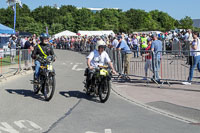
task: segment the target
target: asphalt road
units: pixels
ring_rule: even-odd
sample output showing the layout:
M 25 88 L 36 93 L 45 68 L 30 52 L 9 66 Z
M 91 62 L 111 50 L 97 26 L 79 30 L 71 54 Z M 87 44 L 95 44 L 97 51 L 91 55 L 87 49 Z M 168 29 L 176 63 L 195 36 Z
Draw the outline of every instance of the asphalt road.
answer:
M 88 97 L 83 91 L 83 84 L 84 76 L 83 76 L 85 65 L 85 56 L 71 51 L 55 50 L 58 58 L 55 64 L 56 74 L 56 90 L 53 99 L 49 102 L 45 102 L 42 95 L 35 95 L 32 91 L 32 85 L 29 83 L 32 78 L 32 74 L 18 76 L 9 79 L 0 84 L 0 133 L 40 133 L 44 132 L 55 133 L 200 133 L 200 126 L 188 124 L 162 115 L 145 109 L 123 99 L 113 93 L 109 99 L 105 104 L 99 103 L 98 98 Z

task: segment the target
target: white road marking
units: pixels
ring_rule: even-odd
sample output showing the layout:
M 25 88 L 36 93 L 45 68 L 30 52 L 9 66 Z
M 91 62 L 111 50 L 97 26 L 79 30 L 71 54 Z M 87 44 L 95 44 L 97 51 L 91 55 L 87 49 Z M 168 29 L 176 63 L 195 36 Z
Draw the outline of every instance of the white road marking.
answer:
M 74 65 L 72 68 L 72 70 L 76 70 L 76 69 L 78 65 Z
M 21 129 L 21 130 L 25 130 L 29 132 L 37 130 L 42 130 L 42 128 L 33 122 L 28 120 L 18 120 L 20 121 L 16 121 L 13 123 Z M 12 127 L 12 126 L 5 122 L 1 122 L 0 124 L 0 133 L 2 133 L 1 131 L 11 133 L 21 133 Z M 33 128 L 29 128 L 25 126 L 26 125 L 25 124 L 30 126 L 28 127 L 32 127 Z
M 105 133 L 112 133 L 111 129 L 105 129 Z
M 72 69 L 74 71 L 84 71 L 86 69 L 80 68 L 76 68 L 79 66 L 77 64 L 73 66 Z
M 42 128 L 33 122 L 28 120 L 21 120 L 13 122 L 20 128 L 23 129 L 27 129 L 29 131 L 38 130 L 42 130 Z M 27 128 L 24 124 L 24 123 L 28 124 L 27 123 L 35 129 L 33 129 Z
M 111 129 L 105 129 L 105 133 L 112 133 Z M 98 132 L 88 131 L 86 132 L 84 133 L 96 133 Z
M 1 122 L 0 124 L 4 126 L 2 127 L 1 125 L 0 128 L 0 133 L 1 133 L 1 131 L 7 132 L 10 133 L 18 133 L 20 132 L 16 130 L 11 126 L 7 123 L 5 122 Z

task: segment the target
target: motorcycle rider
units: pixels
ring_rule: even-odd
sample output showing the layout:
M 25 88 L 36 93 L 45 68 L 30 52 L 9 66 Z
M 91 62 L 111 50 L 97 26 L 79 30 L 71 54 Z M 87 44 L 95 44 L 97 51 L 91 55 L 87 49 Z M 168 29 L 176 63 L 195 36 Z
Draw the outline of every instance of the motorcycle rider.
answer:
M 38 83 L 39 72 L 41 64 L 39 58 L 39 57 L 43 58 L 47 58 L 47 56 L 51 56 L 53 57 L 53 61 L 55 61 L 55 55 L 53 49 L 49 43 L 48 38 L 49 40 L 49 35 L 45 33 L 42 33 L 40 36 L 40 44 L 36 45 L 32 54 L 32 58 L 35 59 L 35 72 L 34 83 Z
M 95 67 L 96 68 L 99 66 L 104 66 L 106 62 L 107 63 L 108 63 L 110 67 L 112 70 L 113 74 L 116 74 L 116 72 L 112 64 L 111 60 L 109 56 L 105 50 L 106 45 L 104 41 L 102 40 L 98 40 L 96 45 L 95 50 L 92 51 L 87 58 L 87 64 L 88 68 L 86 70 L 87 76 L 86 74 L 87 78 L 86 80 L 87 84 L 86 88 L 88 88 L 90 84 L 92 78 L 95 71 Z

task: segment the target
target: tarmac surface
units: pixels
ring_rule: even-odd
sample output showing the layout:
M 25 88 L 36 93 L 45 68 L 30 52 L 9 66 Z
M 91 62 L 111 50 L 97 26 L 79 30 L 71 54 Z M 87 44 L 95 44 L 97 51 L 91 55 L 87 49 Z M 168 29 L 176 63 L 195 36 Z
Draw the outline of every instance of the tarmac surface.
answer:
M 59 50 L 54 50 L 58 57 L 54 65 L 56 70 L 56 90 L 52 100 L 48 102 L 44 102 L 42 94 L 36 95 L 34 94 L 30 80 L 32 80 L 32 73 L 22 74 L 3 80 L 0 86 L 0 103 L 1 107 L 0 112 L 0 133 L 81 133 L 199 133 L 200 127 L 196 121 L 199 121 L 199 116 L 198 112 L 199 106 L 197 102 L 198 98 L 198 89 L 190 89 L 190 87 L 181 86 L 176 89 L 173 88 L 167 89 L 169 87 L 160 88 L 156 85 L 151 83 L 147 84 L 140 80 L 134 80 L 130 83 L 118 81 L 113 81 L 111 96 L 105 104 L 100 103 L 98 97 L 87 96 L 83 91 L 84 87 L 83 82 L 84 78 L 83 74 L 86 66 L 85 55 L 71 51 Z

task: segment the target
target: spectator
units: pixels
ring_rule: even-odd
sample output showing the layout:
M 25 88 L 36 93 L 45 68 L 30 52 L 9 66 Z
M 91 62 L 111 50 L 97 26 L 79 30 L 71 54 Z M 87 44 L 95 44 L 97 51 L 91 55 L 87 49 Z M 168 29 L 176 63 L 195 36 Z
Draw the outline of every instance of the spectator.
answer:
M 132 47 L 134 51 L 134 57 L 136 57 L 136 53 L 137 53 L 137 57 L 139 57 L 139 46 L 140 48 L 139 40 L 138 40 L 136 35 L 134 35 L 132 41 Z
M 115 38 L 117 37 L 114 37 L 112 43 L 113 48 L 117 48 L 117 47 L 119 43 L 117 39 Z
M 26 42 L 28 40 L 26 36 L 24 37 L 22 37 L 20 41 L 21 50 L 22 49 L 23 49 Z
M 162 42 L 159 40 L 158 39 L 156 35 L 152 35 L 152 37 L 153 41 L 151 46 L 151 50 L 153 53 L 154 54 L 153 59 L 153 68 L 154 74 L 153 79 L 158 83 L 160 83 L 159 71 L 160 69 L 161 53 L 163 52 L 161 52 L 162 50 Z
M 33 34 L 33 38 L 32 36 L 33 40 L 33 45 L 35 46 L 37 43 L 36 38 L 37 38 L 36 34 Z
M 200 52 L 197 51 L 200 51 L 200 41 L 198 37 L 198 33 L 196 32 L 194 32 L 193 35 L 194 39 L 191 45 L 190 54 L 191 54 L 190 56 L 191 58 L 189 63 L 190 65 L 190 70 L 188 80 L 188 82 L 184 82 L 184 84 L 189 85 L 191 85 L 191 83 L 193 76 L 193 72 L 196 66 L 197 66 L 199 73 L 200 71 Z
M 118 36 L 118 41 L 119 43 L 117 47 L 118 50 L 122 50 L 122 52 L 125 56 L 124 72 L 124 74 L 125 74 L 129 75 L 130 73 L 130 69 L 129 71 L 130 65 L 129 66 L 131 58 L 132 57 L 132 53 L 125 40 L 123 40 L 121 35 Z
M 141 55 L 144 57 L 145 57 L 145 69 L 144 67 L 145 71 L 145 75 L 144 80 L 147 80 L 148 72 L 148 68 L 151 72 L 152 70 L 152 53 L 150 52 L 151 48 L 152 40 L 148 40 L 148 46 L 145 50 L 145 54 Z
M 17 37 L 14 35 L 12 35 L 12 37 L 8 45 L 8 46 L 10 49 L 10 60 L 11 64 L 14 64 L 15 62 L 16 51 L 17 41 Z
M 29 64 L 31 57 L 31 53 L 33 50 L 33 45 L 34 47 L 33 40 L 31 37 L 28 41 L 27 40 L 24 46 L 24 52 L 23 50 L 24 54 L 25 64 L 25 68 L 24 69 L 26 70 L 30 70 L 31 69 Z

